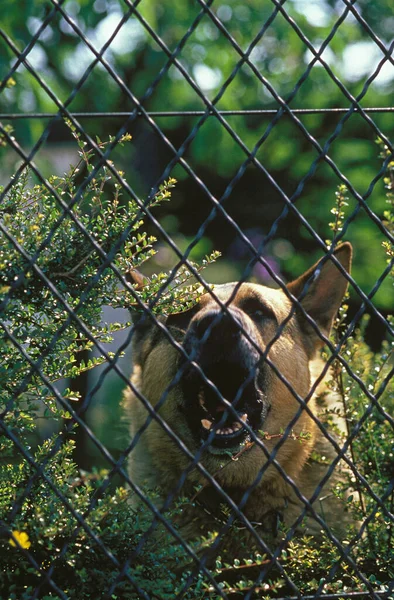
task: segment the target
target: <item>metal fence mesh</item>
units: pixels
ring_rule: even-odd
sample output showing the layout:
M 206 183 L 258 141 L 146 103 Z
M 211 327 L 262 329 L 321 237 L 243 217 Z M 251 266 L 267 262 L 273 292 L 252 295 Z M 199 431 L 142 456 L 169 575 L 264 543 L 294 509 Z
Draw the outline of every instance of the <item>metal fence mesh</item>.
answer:
M 23 257 L 25 267 L 2 298 L 0 310 L 5 313 L 9 300 L 22 284 L 27 271 L 31 271 L 63 309 L 67 317 L 38 360 L 31 358 L 27 344 L 14 333 L 6 317 L 1 320 L 3 335 L 20 352 L 20 360 L 29 366 L 29 373 L 2 409 L 0 424 L 3 435 L 13 442 L 21 456 L 31 465 L 32 473 L 22 493 L 15 498 L 11 515 L 3 515 L 2 524 L 10 537 L 9 523 L 15 517 L 37 481 L 42 480 L 51 489 L 75 520 L 74 538 L 65 541 L 55 561 L 43 568 L 28 549 L 24 550 L 32 567 L 40 573 L 40 583 L 31 597 L 40 597 L 40 586 L 46 584 L 61 598 L 68 598 L 67 593 L 57 585 L 55 562 L 63 557 L 81 529 L 97 544 L 118 575 L 101 597 L 113 598 L 121 581 L 128 580 L 141 598 L 150 598 L 129 568 L 161 522 L 177 543 L 184 547 L 192 565 L 179 596 L 185 595 L 200 571 L 211 585 L 211 597 L 228 597 L 207 566 L 207 555 L 200 556 L 166 517 L 165 511 L 180 491 L 191 470 L 196 469 L 209 481 L 218 498 L 230 507 L 228 515 L 218 523 L 219 533 L 211 548 L 213 554 L 224 534 L 236 523 L 248 532 L 261 552 L 267 556 L 245 597 L 262 592 L 274 566 L 286 583 L 289 597 L 317 598 L 323 594 L 324 585 L 320 582 L 311 596 L 301 594 L 279 559 L 304 516 L 311 514 L 341 557 L 325 580 L 335 581 L 340 564 L 347 564 L 366 591 L 356 593 L 324 594 L 329 597 L 369 596 L 375 598 L 388 598 L 391 591 L 379 591 L 360 569 L 351 553 L 378 511 L 393 523 L 388 501 L 393 493 L 393 480 L 383 496 L 379 496 L 349 456 L 348 449 L 374 410 L 393 427 L 394 421 L 380 402 L 392 375 L 392 369 L 377 392 L 372 391 L 340 352 L 367 310 L 380 322 L 388 335 L 393 335 L 392 325 L 373 303 L 374 296 L 393 268 L 393 259 L 377 277 L 371 292 L 365 293 L 334 256 L 333 250 L 354 224 L 358 213 L 365 213 L 381 232 L 382 238 L 393 244 L 393 236 L 383 219 L 369 204 L 370 196 L 387 171 L 393 152 L 391 142 L 374 121 L 374 113 L 389 113 L 393 108 L 365 107 L 362 102 L 384 65 L 393 62 L 393 43 L 387 48 L 358 10 L 356 1 L 342 0 L 336 23 L 317 49 L 287 10 L 287 2 L 272 0 L 272 12 L 244 50 L 216 11 L 214 1 L 197 0 L 194 4 L 194 18 L 174 48 L 169 48 L 163 35 L 159 35 L 139 10 L 143 2 L 124 0 L 124 13 L 102 48 L 96 48 L 64 0 L 49 0 L 47 13 L 26 47 L 20 48 L 17 40 L 0 27 L 1 40 L 15 60 L 0 84 L 1 93 L 18 70 L 23 67 L 57 108 L 57 113 L 3 114 L 0 119 L 47 119 L 47 124 L 30 151 L 23 148 L 1 123 L 0 132 L 5 146 L 21 158 L 20 166 L 1 192 L 2 202 L 18 182 L 27 166 L 56 199 L 62 210 L 61 216 L 33 255 L 29 254 L 17 238 L 11 234 L 5 220 L 0 220 L 1 235 Z M 313 282 L 309 281 L 299 300 L 292 295 L 264 257 L 264 250 L 289 214 L 305 228 L 327 259 L 339 265 L 360 305 L 336 345 L 325 338 L 312 318 L 307 317 L 312 328 L 327 344 L 330 354 L 320 380 L 337 359 L 364 394 L 366 408 L 361 419 L 354 423 L 344 444 L 338 443 L 314 414 L 308 403 L 319 383 L 314 384 L 306 397 L 301 397 L 268 356 L 269 350 L 281 337 L 289 319 L 283 321 L 266 350 L 256 348 L 260 356 L 295 398 L 300 406 L 270 454 L 265 444 L 250 427 L 251 440 L 266 454 L 266 460 L 254 482 L 237 503 L 204 466 L 202 453 L 213 439 L 212 432 L 195 456 L 158 411 L 193 359 L 160 321 L 157 327 L 185 361 L 155 407 L 135 386 L 119 365 L 119 358 L 136 334 L 133 326 L 120 347 L 113 356 L 80 317 L 78 313 L 106 269 L 111 268 L 122 286 L 130 287 L 125 273 L 120 272 L 112 259 L 129 235 L 135 223 L 128 224 L 115 246 L 109 251 L 100 246 L 73 209 L 82 199 L 87 187 L 104 165 L 126 194 L 137 203 L 143 216 L 159 230 L 164 240 L 202 285 L 206 284 L 190 259 L 191 253 L 219 214 L 249 249 L 252 256 L 233 295 L 250 275 L 256 263 L 262 264 L 291 301 L 295 310 L 305 312 L 301 302 Z M 111 153 L 135 120 L 143 120 L 170 153 L 171 158 L 151 192 L 150 199 L 155 196 L 161 183 L 171 175 L 175 166 L 181 166 L 212 206 L 208 217 L 199 224 L 198 233 L 183 252 L 161 226 L 147 202 L 143 203 L 111 161 Z M 140 400 L 150 416 L 116 460 L 82 418 L 107 375 L 114 371 Z M 152 421 L 159 423 L 188 460 L 188 466 L 160 510 L 128 474 L 125 463 Z M 112 482 L 118 474 L 153 514 L 151 525 L 142 535 L 136 548 L 118 559 L 89 523 L 88 515 Z M 109 464 L 110 471 L 103 484 L 92 495 L 88 511 L 82 516 L 45 469 L 49 460 L 57 455 L 76 422 Z M 6 416 L 14 407 L 32 379 L 37 377 L 72 417 L 43 462 L 38 462 L 30 450 L 21 441 L 18 432 L 6 426 Z M 106 359 L 106 366 L 78 408 L 73 408 L 42 367 L 71 322 Z M 54 124 L 66 117 L 98 157 L 93 169 L 78 187 L 71 202 L 66 202 L 35 164 L 35 157 L 47 142 Z M 74 306 L 66 300 L 62 292 L 39 265 L 39 256 L 50 246 L 57 231 L 67 219 L 72 220 L 86 245 L 95 250 L 101 261 L 100 267 Z M 278 460 L 278 454 L 302 413 L 307 413 L 337 453 L 311 498 L 305 497 Z M 29 56 L 48 26 L 57 28 L 61 22 L 70 28 L 79 39 L 91 61 L 67 98 L 62 101 L 45 79 L 29 61 Z M 274 549 L 267 544 L 256 523 L 246 517 L 242 509 L 268 469 L 274 466 L 304 507 L 302 512 Z M 357 487 L 374 501 L 374 508 L 366 516 L 357 534 L 345 544 L 335 536 L 315 508 L 323 487 L 341 460 L 351 471 Z M 250 164 L 261 172 L 283 201 L 283 209 L 257 248 L 226 209 L 226 202 Z M 313 228 L 296 204 L 321 163 L 327 164 L 339 183 L 344 184 L 356 202 L 329 250 L 321 234 Z M 332 146 L 355 113 L 367 124 L 373 134 L 383 140 L 390 152 L 365 193 L 361 194 L 328 154 Z M 310 53 L 305 70 L 286 97 L 282 97 L 253 61 L 253 52 L 277 18 L 284 19 L 293 33 Z M 145 92 L 137 96 L 120 77 L 105 54 L 122 28 L 133 17 L 157 45 L 157 50 L 165 60 Z M 245 157 L 220 197 L 216 197 L 196 172 L 187 156 L 192 143 L 208 119 L 215 119 L 242 151 Z M 381 52 L 381 59 L 356 96 L 349 92 L 323 55 L 344 21 L 349 18 L 355 19 Z M 237 57 L 236 64 L 213 98 L 204 93 L 182 61 L 182 52 L 192 36 L 207 21 L 228 44 Z M 291 195 L 287 194 L 257 155 L 260 149 L 284 116 L 292 122 L 295 132 L 315 149 L 315 158 Z M 119 88 L 133 108 L 127 113 L 106 113 L 72 112 L 70 106 L 97 65 Z M 220 110 L 220 100 L 243 68 L 248 69 L 276 104 L 276 109 Z M 293 100 L 317 63 L 341 92 L 346 106 L 336 109 L 292 108 Z M 152 94 L 160 92 L 160 83 L 171 69 L 176 69 L 179 77 L 191 87 L 199 104 L 195 111 L 148 111 L 145 107 Z M 313 137 L 302 121 L 302 114 L 334 111 L 340 116 L 334 130 L 323 144 Z M 93 116 L 100 119 L 121 117 L 123 123 L 104 150 L 83 126 L 83 118 Z M 252 148 L 244 142 L 230 118 L 241 114 L 266 115 L 268 124 Z M 181 144 L 175 145 L 160 127 L 160 117 L 193 116 L 193 124 Z M 208 286 L 207 291 L 215 300 L 222 313 L 239 328 L 227 302 L 222 302 Z M 195 368 L 206 385 L 221 395 L 204 370 L 194 363 Z M 141 304 L 142 320 L 155 319 L 151 308 Z M 252 346 L 257 346 L 247 330 L 241 333 Z M 256 374 L 253 368 L 242 386 L 247 386 Z M 228 410 L 238 419 L 236 409 L 224 399 Z M 207 339 L 215 326 L 214 321 L 204 334 Z M 174 268 L 169 280 L 177 276 Z

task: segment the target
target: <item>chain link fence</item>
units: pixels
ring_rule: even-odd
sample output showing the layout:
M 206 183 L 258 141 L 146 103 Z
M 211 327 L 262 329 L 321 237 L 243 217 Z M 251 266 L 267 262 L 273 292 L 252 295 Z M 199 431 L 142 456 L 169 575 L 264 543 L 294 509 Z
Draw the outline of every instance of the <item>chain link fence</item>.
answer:
M 356 0 L 324 5 L 336 17 L 317 43 L 304 34 L 303 19 L 294 17 L 297 3 L 273 0 L 264 4 L 263 16 L 245 44 L 239 44 L 230 19 L 242 5 L 200 1 L 190 3 L 187 24 L 175 44 L 167 44 L 168 31 L 160 27 L 141 1 L 123 0 L 114 27 L 105 31 L 105 43 L 100 47 L 78 17 L 77 2 L 49 0 L 35 22 L 30 41 L 22 48 L 15 30 L 0 27 L 1 40 L 10 62 L 3 71 L 0 91 L 6 93 L 22 71 L 30 85 L 46 98 L 55 111 L 3 111 L 0 130 L 3 152 L 14 152 L 21 162 L 2 190 L 1 237 L 18 266 L 2 263 L 1 325 L 5 344 L 1 417 L 2 436 L 27 468 L 14 490 L 6 513 L 1 515 L 2 549 L 10 554 L 12 545 L 22 553 L 30 574 L 24 598 L 69 598 L 69 586 L 60 584 L 59 565 L 67 564 L 70 580 L 79 563 L 66 560 L 75 542 L 90 544 L 112 567 L 112 579 L 100 583 L 101 598 L 235 597 L 338 598 L 362 597 L 389 598 L 393 595 L 392 564 L 379 565 L 377 555 L 370 551 L 369 573 L 357 551 L 378 518 L 387 562 L 392 556 L 393 497 L 392 454 L 383 455 L 378 480 L 361 468 L 353 448 L 373 419 L 388 431 L 394 427 L 389 405 L 382 401 L 392 380 L 393 366 L 389 351 L 369 378 L 353 365 L 357 348 L 348 346 L 367 311 L 386 339 L 393 334 L 393 322 L 374 299 L 393 271 L 393 230 L 388 217 L 370 201 L 376 186 L 383 180 L 389 188 L 393 157 L 387 122 L 378 127 L 376 116 L 392 114 L 393 106 L 369 106 L 368 93 L 384 67 L 394 68 L 393 45 L 381 41 Z M 142 420 L 131 411 L 132 436 L 116 457 L 85 420 L 95 396 L 114 372 L 142 411 Z M 196 232 L 181 250 L 152 209 L 164 182 L 179 168 L 207 201 L 208 211 L 196 225 Z M 147 300 L 142 295 L 146 280 L 123 270 L 116 258 L 142 218 L 160 233 L 162 243 L 170 248 L 178 263 Z M 165 150 L 165 163 L 146 201 L 142 201 L 111 159 L 134 125 L 143 122 Z M 219 219 L 249 251 L 243 272 L 231 289 L 207 285 L 192 254 Z M 330 155 L 352 119 L 359 119 L 385 148 L 382 163 L 362 194 Z M 280 236 L 288 220 L 305 231 L 324 258 L 307 277 L 299 293 L 292 292 L 267 256 L 266 249 Z M 129 291 L 137 316 L 115 353 L 111 353 L 96 329 L 93 316 L 84 312 L 109 271 L 119 289 Z M 72 330 L 104 359 L 104 365 L 93 385 L 75 400 L 59 386 L 48 362 Z M 280 207 L 257 244 L 232 215 L 227 203 L 252 166 L 274 191 Z M 314 383 L 305 391 L 271 352 L 288 338 L 288 325 L 295 314 L 303 316 L 309 335 L 325 343 L 327 357 Z M 213 121 L 243 156 L 221 193 L 212 193 L 190 151 L 207 122 Z M 386 268 L 374 270 L 374 279 L 366 293 L 338 255 L 339 243 L 358 227 L 360 215 L 374 225 L 390 256 Z M 94 161 L 73 187 L 48 176 L 36 159 L 64 118 L 68 121 L 82 152 L 94 151 Z M 379 50 L 379 58 L 354 94 L 344 85 L 328 52 L 342 25 L 350 20 L 362 33 L 363 38 Z M 114 551 L 102 525 L 91 517 L 103 498 L 110 493 L 116 477 L 133 492 L 132 514 L 147 513 L 136 542 Z M 288 311 L 267 343 L 260 344 L 246 316 L 244 283 L 254 276 L 256 265 L 264 267 Z M 31 248 L 14 228 L 11 204 L 28 168 L 43 192 L 53 199 L 58 209 L 46 231 Z M 315 152 L 292 192 L 272 174 L 260 153 L 285 118 L 291 123 L 293 134 Z M 339 215 L 333 238 L 328 247 L 324 233 L 311 224 L 312 210 L 299 205 L 322 164 L 338 186 L 343 184 L 353 203 L 346 216 Z M 124 28 L 132 22 L 136 39 L 141 30 L 154 46 L 158 60 L 154 78 L 137 93 L 119 73 L 109 51 Z M 54 544 L 54 554 L 48 563 L 22 533 L 30 528 L 24 507 L 40 485 L 58 501 L 59 518 L 73 523 L 70 532 Z M 362 407 L 337 438 L 312 408 L 312 399 L 331 368 L 344 372 Z M 32 384 L 59 407 L 65 420 L 43 455 L 34 452 L 14 423 L 21 401 L 28 403 Z M 279 20 L 305 50 L 305 67 L 283 96 L 258 65 L 258 52 L 269 53 L 272 29 Z M 48 43 L 46 33 L 62 29 L 78 40 L 83 71 L 67 94 L 38 69 L 34 50 Z M 78 209 L 98 191 L 94 186 L 103 169 L 115 188 L 134 203 L 135 213 L 105 242 Z M 325 295 L 339 275 L 349 283 L 355 309 L 340 325 L 335 342 L 303 302 L 324 272 L 330 273 Z M 290 441 L 302 448 L 309 444 L 297 425 L 305 419 L 334 453 L 308 494 L 281 458 Z M 256 389 L 256 381 L 266 367 L 276 387 L 295 407 L 278 431 L 261 433 L 252 423 L 242 401 L 252 388 L 265 395 L 270 388 Z M 77 483 L 57 480 L 52 465 L 61 457 L 76 425 L 110 470 L 94 487 L 91 476 L 82 473 Z M 219 39 L 233 56 L 231 67 L 211 94 L 182 55 L 207 27 L 214 44 Z M 38 351 L 31 345 L 32 327 L 44 327 L 44 322 L 34 323 L 34 313 L 25 328 L 15 326 L 9 312 L 15 298 L 37 284 L 62 316 Z M 320 535 L 323 552 L 332 553 L 331 567 L 314 581 L 315 564 L 309 565 L 311 585 L 302 587 L 287 561 L 306 516 Z M 359 519 L 345 540 L 328 522 L 342 519 L 320 510 L 327 483 L 341 463 L 355 491 L 341 504 L 346 508 L 359 493 Z M 210 317 L 200 326 L 195 308 L 178 314 L 175 294 L 167 321 L 156 309 L 177 280 L 180 268 L 186 269 L 205 290 Z M 71 267 L 53 276 L 45 261 L 69 225 L 80 242 L 78 269 L 94 254 L 97 261 L 94 272 L 75 284 Z M 144 584 L 144 569 L 159 569 L 158 564 L 144 565 L 146 546 L 162 547 L 163 542 L 184 552 L 184 562 L 175 559 L 169 568 L 180 583 L 164 592 L 149 590 Z M 264 511 L 264 523 L 247 510 L 264 481 L 273 472 L 281 483 L 270 494 L 276 500 L 281 486 L 286 485 L 286 494 L 299 508 L 290 523 L 280 524 L 282 508 Z M 208 431 L 196 450 L 174 421 L 176 411 L 166 409 L 191 380 L 196 400 L 190 410 Z M 344 106 L 295 108 L 294 103 L 317 66 L 340 95 Z M 221 478 L 222 462 L 233 446 L 216 440 L 238 435 L 240 430 L 244 436 L 229 460 L 248 470 L 247 453 L 259 449 L 260 462 L 249 485 L 236 489 Z M 221 108 L 221 103 L 245 70 L 270 100 L 270 107 Z M 151 98 L 160 98 L 161 84 L 169 74 L 192 90 L 197 109 L 148 110 Z M 128 102 L 131 110 L 91 111 L 83 88 L 98 67 L 102 81 Z M 163 457 L 145 458 L 148 431 L 153 431 L 151 445 L 174 461 L 174 474 L 166 466 L 164 499 L 147 493 L 142 482 L 153 474 Z M 133 362 L 140 354 L 142 371 L 149 353 L 145 346 L 166 348 L 142 385 L 119 359 L 134 344 Z M 187 533 L 178 515 L 201 513 L 217 534 L 198 547 Z M 228 564 L 221 545 L 228 535 L 232 545 L 244 535 L 255 552 L 253 560 Z M 232 354 L 235 342 L 238 361 L 245 345 L 254 360 L 245 363 L 234 389 L 227 390 L 238 364 L 226 358 L 206 363 L 201 350 Z M 5 123 L 24 123 L 26 119 L 44 124 L 28 150 Z M 335 116 L 335 125 L 323 143 L 307 129 L 305 116 Z M 123 123 L 105 145 L 84 124 L 90 119 Z M 254 144 L 245 141 L 235 120 L 242 117 L 262 119 Z M 87 501 L 82 511 L 68 490 L 86 483 Z M 13 353 L 12 366 L 24 374 L 12 384 L 7 374 L 6 353 Z M 191 495 L 172 520 L 167 513 L 187 488 Z M 182 141 L 174 141 L 169 123 L 180 118 L 184 124 Z M 371 455 L 383 451 L 375 429 L 369 433 Z M 111 13 L 110 5 L 86 2 L 84 10 Z M 18 598 L 9 578 L 2 598 Z M 206 457 L 216 442 L 220 459 L 212 464 Z M 83 96 L 86 110 L 72 111 L 74 101 Z M 130 455 L 135 457 L 135 470 L 126 470 Z M 337 582 L 349 571 L 351 583 Z M 225 370 L 218 380 L 212 365 Z M 299 556 L 300 565 L 312 559 L 306 554 Z M 136 473 L 146 459 L 144 476 Z M 4 465 L 10 463 L 6 445 Z M 344 408 L 333 410 L 341 418 Z M 357 257 L 357 237 L 352 244 Z M 213 67 L 204 76 L 215 76 Z M 78 362 L 79 376 L 85 365 Z M 89 572 L 88 558 L 82 567 Z

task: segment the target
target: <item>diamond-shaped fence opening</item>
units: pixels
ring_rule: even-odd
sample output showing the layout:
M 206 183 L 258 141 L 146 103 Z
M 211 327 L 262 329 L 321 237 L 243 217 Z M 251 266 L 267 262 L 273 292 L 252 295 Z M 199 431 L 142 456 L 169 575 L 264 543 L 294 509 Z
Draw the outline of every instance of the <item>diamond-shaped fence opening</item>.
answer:
M 391 8 L 389 2 L 323 1 L 311 4 L 292 0 L 171 3 L 48 0 L 31 4 L 24 13 L 10 2 L 1 24 L 0 140 L 2 156 L 0 280 L 1 344 L 1 598 L 389 598 L 393 595 L 393 398 L 392 317 L 393 223 L 392 88 L 394 76 Z

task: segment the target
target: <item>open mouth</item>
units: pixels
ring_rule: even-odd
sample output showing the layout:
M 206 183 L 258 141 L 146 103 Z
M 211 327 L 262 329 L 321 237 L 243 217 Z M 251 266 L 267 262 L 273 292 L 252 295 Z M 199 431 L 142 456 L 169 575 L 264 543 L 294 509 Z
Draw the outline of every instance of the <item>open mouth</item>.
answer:
M 238 411 L 234 415 L 233 411 L 227 410 L 224 404 L 219 404 L 213 409 L 208 409 L 206 404 L 204 391 L 201 389 L 198 395 L 199 404 L 205 415 L 201 419 L 201 437 L 202 441 L 206 441 L 211 435 L 211 446 L 219 448 L 228 449 L 229 447 L 239 445 L 246 441 L 249 437 L 249 433 L 245 426 L 248 422 L 248 412 Z M 214 436 L 212 439 L 212 432 Z
M 236 366 L 223 363 L 204 370 L 207 378 L 213 383 L 217 390 L 206 382 L 198 381 L 193 376 L 188 395 L 189 400 L 186 413 L 192 430 L 201 443 L 205 443 L 209 440 L 207 448 L 212 454 L 237 453 L 250 439 L 250 429 L 257 432 L 265 418 L 267 410 L 267 406 L 263 393 L 257 385 L 257 376 L 251 377 L 249 372 Z M 232 404 L 232 409 L 225 403 L 223 399 Z

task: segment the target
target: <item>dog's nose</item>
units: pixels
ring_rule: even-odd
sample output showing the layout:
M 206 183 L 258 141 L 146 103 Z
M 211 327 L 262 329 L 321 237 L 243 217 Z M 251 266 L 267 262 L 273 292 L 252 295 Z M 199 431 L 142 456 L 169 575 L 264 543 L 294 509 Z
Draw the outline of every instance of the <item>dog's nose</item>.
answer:
M 229 310 L 226 312 L 219 310 L 211 310 L 204 314 L 199 320 L 195 322 L 195 334 L 198 339 L 202 339 L 208 330 L 210 330 L 208 336 L 211 341 L 219 338 L 223 340 L 238 336 L 242 330 L 242 321 L 233 310 Z

